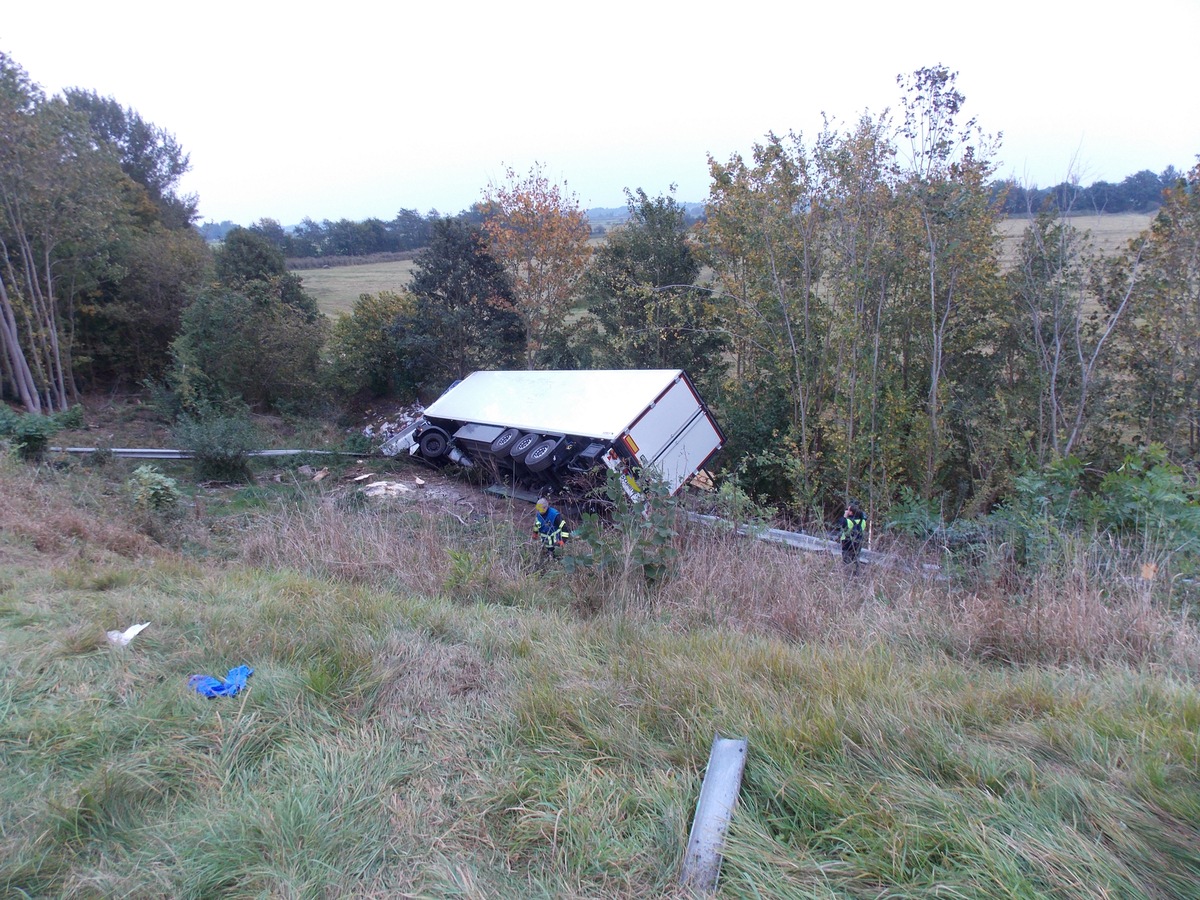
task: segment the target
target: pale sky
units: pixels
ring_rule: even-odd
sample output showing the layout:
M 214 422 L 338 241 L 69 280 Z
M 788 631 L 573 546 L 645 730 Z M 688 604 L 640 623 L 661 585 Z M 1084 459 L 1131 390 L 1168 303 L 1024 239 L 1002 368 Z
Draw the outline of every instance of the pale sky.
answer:
M 180 189 L 198 194 L 201 220 L 249 224 L 267 216 L 289 226 L 303 219 L 392 219 L 401 208 L 456 213 L 476 202 L 489 182 L 502 182 L 506 165 L 524 173 L 537 161 L 585 207 L 624 205 L 624 188 L 664 194 L 673 182 L 680 201 L 704 201 L 709 190 L 708 159 L 745 155 L 769 131 L 816 135 L 823 112 L 844 125 L 901 105 L 896 76 L 941 63 L 956 72 L 968 114 L 988 133 L 1003 132 L 998 175 L 1048 187 L 1075 173 L 1085 183 L 1119 180 L 1141 169 L 1192 168 L 1200 151 L 1200 114 L 1194 89 L 1200 73 L 1190 40 L 1200 29 L 1200 0 L 1144 0 L 1134 5 L 1063 0 L 1015 0 L 987 5 L 955 0 L 810 4 L 794 0 L 549 2 L 531 0 L 314 4 L 252 0 L 193 3 L 45 0 L 8 4 L 0 17 L 0 47 L 50 94 L 75 86 L 110 96 L 176 136 L 192 160 Z

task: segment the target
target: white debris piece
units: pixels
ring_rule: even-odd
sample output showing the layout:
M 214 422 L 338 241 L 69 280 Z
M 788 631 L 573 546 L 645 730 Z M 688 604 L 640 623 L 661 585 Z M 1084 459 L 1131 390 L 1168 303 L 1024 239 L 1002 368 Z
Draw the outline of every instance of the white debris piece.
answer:
M 366 485 L 363 489 L 364 494 L 370 497 L 387 496 L 393 496 L 410 492 L 412 488 L 399 482 L 385 481 L 379 481 Z
M 115 630 L 106 632 L 109 642 L 121 646 L 127 645 L 143 630 L 150 625 L 149 621 L 144 623 L 135 624 L 123 631 L 117 631 Z

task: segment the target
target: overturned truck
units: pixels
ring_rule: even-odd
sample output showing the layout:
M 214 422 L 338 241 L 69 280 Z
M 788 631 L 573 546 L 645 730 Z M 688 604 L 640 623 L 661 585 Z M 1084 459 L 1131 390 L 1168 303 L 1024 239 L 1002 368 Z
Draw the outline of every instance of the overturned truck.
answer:
M 608 470 L 619 472 L 625 492 L 633 498 L 642 492 L 637 479 L 641 472 L 651 473 L 673 494 L 706 465 L 724 444 L 724 436 L 684 370 L 515 371 L 477 371 L 455 384 L 425 410 L 422 417 L 384 445 L 383 452 L 391 456 L 406 451 L 432 461 L 447 460 L 463 465 L 492 467 L 500 479 L 537 491 L 564 491 L 591 485 Z

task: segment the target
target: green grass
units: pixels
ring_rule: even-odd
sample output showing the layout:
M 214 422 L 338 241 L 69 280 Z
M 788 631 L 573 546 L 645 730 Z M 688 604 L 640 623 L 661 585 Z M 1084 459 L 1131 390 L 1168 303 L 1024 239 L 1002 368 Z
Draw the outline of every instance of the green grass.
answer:
M 518 522 L 448 516 L 438 507 L 369 506 L 344 512 L 329 494 L 257 487 L 239 531 L 213 530 L 220 563 L 101 534 L 100 521 L 118 512 L 81 490 L 81 475 L 6 466 L 0 476 L 0 692 L 0 897 L 279 897 L 679 897 L 678 868 L 713 734 L 747 737 L 750 753 L 718 891 L 722 897 L 1197 897 L 1200 872 L 1200 714 L 1194 625 L 1174 617 L 1175 642 L 1158 642 L 1134 657 L 1098 625 L 1086 653 L 1067 642 L 1026 664 L 995 664 L 978 646 L 985 624 L 951 621 L 984 600 L 962 588 L 879 577 L 845 582 L 836 564 L 694 532 L 686 538 L 679 575 L 656 593 L 614 594 L 632 587 L 584 573 L 526 573 Z M 241 696 L 206 700 L 187 689 L 187 676 L 244 663 L 256 670 Z M 52 524 L 76 516 L 75 536 L 38 551 L 14 527 L 36 511 Z M 128 648 L 110 647 L 103 631 L 151 621 Z M 1069 598 L 1082 630 L 1087 597 Z

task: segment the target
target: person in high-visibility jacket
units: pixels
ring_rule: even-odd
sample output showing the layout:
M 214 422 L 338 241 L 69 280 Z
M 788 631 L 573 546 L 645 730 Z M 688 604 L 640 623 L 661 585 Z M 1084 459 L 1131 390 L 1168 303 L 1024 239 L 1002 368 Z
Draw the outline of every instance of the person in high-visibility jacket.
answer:
M 857 565 L 865 537 L 866 522 L 865 515 L 862 509 L 857 503 L 851 502 L 847 507 L 843 516 L 839 521 L 839 537 L 841 544 L 842 558 L 844 564 L 851 565 Z
M 560 512 L 551 506 L 546 498 L 540 498 L 537 502 L 535 507 L 534 540 L 541 539 L 548 549 L 552 550 L 563 545 L 566 539 L 570 537 L 566 521 Z

